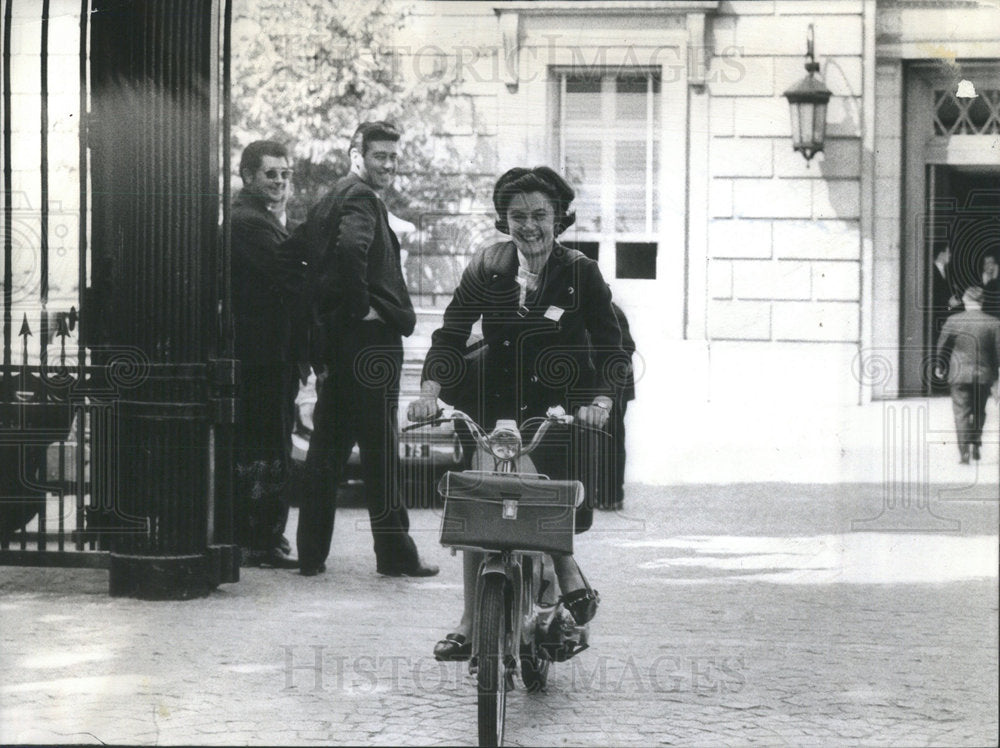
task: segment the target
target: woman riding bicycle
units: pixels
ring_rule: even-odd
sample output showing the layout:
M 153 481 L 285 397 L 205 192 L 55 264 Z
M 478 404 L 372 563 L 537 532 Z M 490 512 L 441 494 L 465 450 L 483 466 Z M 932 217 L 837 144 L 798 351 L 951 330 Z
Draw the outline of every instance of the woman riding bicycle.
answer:
M 493 193 L 497 229 L 513 239 L 481 249 L 471 259 L 444 314 L 442 326 L 432 335 L 432 344 L 424 363 L 420 398 L 409 405 L 408 416 L 411 421 L 429 420 L 437 413 L 439 396 L 470 414 L 474 420 L 489 428 L 500 418 L 519 422 L 545 414 L 548 408 L 561 404 L 583 427 L 606 428 L 615 390 L 615 376 L 627 361 L 621 346 L 621 333 L 611 305 L 611 293 L 595 261 L 554 241 L 576 218 L 569 208 L 575 191 L 551 168 L 513 168 L 498 178 Z M 464 608 L 459 626 L 436 645 L 434 653 L 438 660 L 461 660 L 470 657 L 477 575 L 482 553 L 464 552 Z M 584 479 L 579 473 L 593 456 L 581 454 L 580 439 L 547 438 L 531 457 L 538 471 L 555 479 Z M 562 601 L 580 626 L 592 619 L 600 599 L 585 581 L 572 556 L 553 556 L 553 565 L 563 593 Z M 482 319 L 483 345 L 470 360 L 467 344 L 473 325 Z M 577 512 L 576 532 L 590 528 L 593 509 L 585 508 Z

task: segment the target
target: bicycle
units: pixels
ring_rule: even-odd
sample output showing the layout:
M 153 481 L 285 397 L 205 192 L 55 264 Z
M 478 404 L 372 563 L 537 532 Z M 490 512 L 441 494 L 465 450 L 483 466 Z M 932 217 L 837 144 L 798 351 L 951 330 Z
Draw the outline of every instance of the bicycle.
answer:
M 503 741 L 507 691 L 513 688 L 517 671 L 528 692 L 545 689 L 551 662 L 561 662 L 587 649 L 588 626 L 577 626 L 570 613 L 551 594 L 556 585 L 549 553 L 572 554 L 575 509 L 583 502 L 583 486 L 579 481 L 551 480 L 541 474 L 519 470 L 553 425 L 571 426 L 574 419 L 560 408 L 551 409 L 544 418 L 527 419 L 519 428 L 514 421 L 500 420 L 490 434 L 462 411 L 442 411 L 435 419 L 405 427 L 409 429 L 451 421 L 465 423 L 480 450 L 475 455 L 480 464 L 493 460 L 493 470 L 476 469 L 444 473 L 437 487 L 445 502 L 441 534 L 441 544 L 457 549 L 485 552 L 477 577 L 476 613 L 469 670 L 477 677 L 479 745 L 500 746 Z M 521 431 L 540 422 L 528 446 L 522 444 Z

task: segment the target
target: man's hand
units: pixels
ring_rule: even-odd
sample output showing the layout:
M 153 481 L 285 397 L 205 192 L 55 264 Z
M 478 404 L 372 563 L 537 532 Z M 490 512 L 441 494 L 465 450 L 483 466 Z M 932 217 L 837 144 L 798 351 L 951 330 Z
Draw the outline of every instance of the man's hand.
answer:
M 577 410 L 576 418 L 582 425 L 605 430 L 609 419 L 612 402 L 610 398 L 604 396 L 595 398 L 592 404 L 588 406 L 582 406 Z

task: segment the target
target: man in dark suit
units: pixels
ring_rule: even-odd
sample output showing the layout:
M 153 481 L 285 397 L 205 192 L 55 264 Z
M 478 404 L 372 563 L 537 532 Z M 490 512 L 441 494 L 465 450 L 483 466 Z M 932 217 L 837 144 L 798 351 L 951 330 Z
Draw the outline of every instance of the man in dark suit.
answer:
M 961 294 L 954 287 L 950 264 L 951 256 L 949 244 L 940 244 L 935 248 L 930 272 L 932 276 L 931 289 L 931 337 L 930 352 L 937 349 L 941 330 L 948 316 L 956 311 L 960 310 L 961 304 L 960 298 Z M 935 391 L 944 391 L 947 385 L 945 381 L 938 379 L 935 373 L 933 384 Z
M 295 569 L 298 560 L 289 555 L 291 547 L 283 534 L 288 514 L 286 490 L 297 381 L 296 357 L 293 348 L 293 291 L 282 280 L 283 264 L 279 257 L 279 246 L 290 234 L 285 212 L 292 172 L 286 148 L 278 142 L 263 140 L 248 144 L 241 157 L 240 174 L 245 187 L 234 199 L 231 223 L 232 255 L 231 267 L 235 355 L 240 362 L 235 439 L 235 457 L 238 537 L 244 553 L 244 564 Z
M 948 360 L 947 380 L 950 387 L 961 463 L 968 464 L 971 452 L 972 459 L 980 459 L 981 438 L 985 419 L 985 409 L 992 385 L 997 381 L 1000 364 L 1000 321 L 982 311 L 983 289 L 977 285 L 966 290 L 963 296 L 965 310 L 948 318 L 942 328 L 938 349 L 939 360 Z M 945 373 L 939 368 L 938 375 L 943 377 Z
M 397 415 L 401 367 L 403 359 L 402 337 L 413 333 L 415 316 L 401 269 L 399 241 L 389 226 L 387 211 L 379 194 L 392 184 L 397 169 L 399 132 L 385 122 L 363 123 L 354 134 L 349 149 L 351 169 L 310 212 L 305 228 L 314 303 L 317 316 L 325 322 L 327 349 L 318 355 L 330 372 L 319 393 L 313 416 L 314 429 L 306 462 L 306 491 L 300 511 L 297 538 L 301 573 L 308 577 L 324 571 L 334 529 L 335 491 L 355 442 L 359 447 L 378 573 L 389 576 L 433 576 L 438 567 L 423 565 L 408 530 L 410 522 L 400 494 Z

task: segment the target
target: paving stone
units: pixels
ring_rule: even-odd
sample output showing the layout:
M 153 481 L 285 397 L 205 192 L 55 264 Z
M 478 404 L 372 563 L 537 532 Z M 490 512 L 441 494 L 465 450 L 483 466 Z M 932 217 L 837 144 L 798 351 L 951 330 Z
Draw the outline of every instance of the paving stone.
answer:
M 802 538 L 803 549 L 820 536 L 847 532 L 851 518 L 875 514 L 882 486 L 787 486 L 628 487 L 627 510 L 644 519 L 642 531 L 625 530 L 620 515 L 598 514 L 596 531 L 579 538 L 577 557 L 605 599 L 592 627 L 592 648 L 569 663 L 556 664 L 547 694 L 512 693 L 508 720 L 511 745 L 911 745 L 977 745 L 995 741 L 997 664 L 996 576 L 931 583 L 805 581 L 797 584 L 748 578 L 721 562 L 756 557 L 736 546 L 726 553 L 700 552 L 704 539 L 765 539 L 777 548 L 789 537 Z M 434 642 L 458 619 L 460 562 L 433 541 L 440 516 L 427 510 L 410 513 L 422 554 L 443 571 L 432 583 L 378 579 L 372 570 L 371 539 L 362 510 L 340 510 L 328 572 L 319 586 L 293 572 L 247 569 L 242 581 L 200 600 L 158 604 L 107 598 L 104 571 L 9 568 L 0 579 L 0 657 L 6 668 L 0 691 L 0 743 L 110 742 L 140 744 L 343 744 L 470 745 L 475 743 L 475 685 L 464 664 L 440 671 L 430 655 Z M 962 514 L 961 542 L 997 531 L 997 504 L 966 502 L 946 508 Z M 128 685 L 129 699 L 112 690 L 81 688 L 81 676 Z M 90 660 L 60 664 L 58 653 L 86 653 Z

